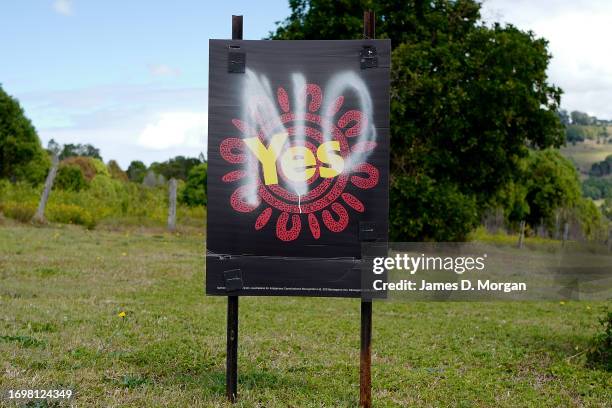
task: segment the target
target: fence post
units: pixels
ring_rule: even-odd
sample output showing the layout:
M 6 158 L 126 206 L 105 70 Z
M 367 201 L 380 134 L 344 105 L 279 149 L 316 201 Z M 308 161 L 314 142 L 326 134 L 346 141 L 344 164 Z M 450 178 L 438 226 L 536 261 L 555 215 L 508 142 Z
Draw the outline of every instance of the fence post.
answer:
M 175 178 L 171 178 L 169 182 L 169 199 L 168 222 L 168 230 L 172 232 L 176 231 L 176 216 L 177 194 L 177 181 Z
M 32 222 L 41 223 L 45 223 L 45 210 L 48 199 L 53 186 L 54 180 L 56 176 L 59 164 L 59 158 L 57 153 L 53 153 L 52 164 L 46 179 L 43 192 L 41 196 L 39 204 L 36 212 L 32 219 Z
M 524 238 L 525 226 L 525 222 L 523 219 L 520 223 L 519 231 L 518 248 L 523 248 L 524 244 Z

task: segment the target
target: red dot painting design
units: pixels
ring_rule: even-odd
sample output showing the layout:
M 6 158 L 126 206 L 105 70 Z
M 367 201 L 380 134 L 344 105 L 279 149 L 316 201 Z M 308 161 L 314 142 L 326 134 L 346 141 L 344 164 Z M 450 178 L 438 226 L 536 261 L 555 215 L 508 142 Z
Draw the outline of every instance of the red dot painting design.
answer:
M 318 158 L 315 173 L 306 182 L 309 191 L 301 195 L 297 194 L 290 181 L 278 165 L 278 184 L 268 185 L 263 183 L 263 174 L 260 163 L 254 156 L 249 160 L 251 154 L 241 137 L 228 137 L 219 144 L 219 154 L 229 165 L 239 165 L 238 169 L 231 170 L 221 177 L 222 182 L 239 184 L 230 196 L 230 205 L 238 214 L 259 211 L 253 229 L 265 233 L 269 224 L 273 225 L 272 229 L 279 240 L 289 242 L 296 240 L 305 229 L 314 239 L 319 239 L 324 232 L 321 223 L 331 233 L 340 233 L 349 226 L 351 212 L 362 213 L 366 210 L 364 203 L 355 195 L 346 191 L 349 185 L 353 186 L 353 193 L 375 187 L 379 181 L 379 170 L 368 162 L 355 163 L 349 168 L 349 157 L 373 151 L 377 145 L 374 141 L 357 141 L 358 137 L 368 129 L 368 118 L 363 112 L 353 109 L 346 110 L 338 119 L 334 120 L 345 104 L 345 96 L 340 96 L 322 112 L 323 91 L 318 84 L 306 84 L 297 97 L 303 101 L 307 112 L 300 114 L 291 111 L 291 97 L 285 88 L 279 87 L 276 93 L 276 102 L 280 112 L 277 117 L 272 117 L 261 107 L 266 105 L 260 101 L 250 101 L 253 124 L 234 118 L 231 122 L 244 138 L 257 137 L 267 146 L 266 135 L 287 131 L 288 139 L 283 147 L 283 151 L 292 146 L 303 145 L 316 155 L 316 148 L 326 141 L 322 129 L 329 129 L 329 140 L 337 141 L 346 166 L 343 173 L 333 178 L 321 178 L 319 168 L 322 164 Z M 305 140 L 299 141 L 296 137 L 298 122 L 302 123 Z M 256 197 L 246 198 L 254 193 Z

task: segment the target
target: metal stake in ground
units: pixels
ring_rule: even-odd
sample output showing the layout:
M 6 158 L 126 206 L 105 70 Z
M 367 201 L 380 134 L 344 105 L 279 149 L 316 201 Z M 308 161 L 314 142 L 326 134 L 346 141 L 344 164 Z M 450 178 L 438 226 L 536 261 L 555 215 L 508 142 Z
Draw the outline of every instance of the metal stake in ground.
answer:
M 361 337 L 360 364 L 360 407 L 367 408 L 371 408 L 372 404 L 371 393 L 371 343 L 372 321 L 372 301 L 361 300 Z M 363 34 L 365 39 L 373 39 L 375 36 L 375 13 L 370 10 L 364 12 L 364 29 Z
M 238 324 L 239 300 L 238 296 L 228 296 L 227 321 L 227 343 L 226 366 L 226 395 L 229 401 L 233 403 L 237 398 L 237 375 L 238 341 Z M 232 40 L 239 40 L 243 39 L 243 15 L 232 15 Z

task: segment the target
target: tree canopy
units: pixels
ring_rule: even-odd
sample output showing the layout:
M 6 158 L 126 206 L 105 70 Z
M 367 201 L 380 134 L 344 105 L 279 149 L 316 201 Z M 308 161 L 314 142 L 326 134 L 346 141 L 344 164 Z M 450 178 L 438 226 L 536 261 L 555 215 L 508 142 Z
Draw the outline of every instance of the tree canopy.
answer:
M 356 39 L 362 37 L 363 10 L 372 9 L 376 12 L 377 37 L 392 39 L 391 137 L 391 237 L 396 240 L 431 239 L 461 239 L 479 220 L 479 214 L 499 191 L 517 178 L 520 159 L 528 156 L 529 148 L 542 149 L 564 143 L 564 132 L 557 114 L 562 90 L 548 83 L 546 71 L 550 58 L 545 40 L 511 26 L 484 26 L 480 20 L 480 4 L 473 0 L 409 0 L 401 2 L 390 0 L 358 1 L 290 0 L 291 15 L 270 36 L 275 39 Z M 443 226 L 443 233 L 432 233 L 436 226 Z M 453 203 L 452 209 L 442 203 L 446 198 Z
M 34 183 L 44 180 L 50 164 L 49 158 L 42 146 L 35 129 L 31 122 L 26 116 L 18 101 L 6 93 L 0 85 L 0 178 L 5 178 L 13 181 L 24 180 Z

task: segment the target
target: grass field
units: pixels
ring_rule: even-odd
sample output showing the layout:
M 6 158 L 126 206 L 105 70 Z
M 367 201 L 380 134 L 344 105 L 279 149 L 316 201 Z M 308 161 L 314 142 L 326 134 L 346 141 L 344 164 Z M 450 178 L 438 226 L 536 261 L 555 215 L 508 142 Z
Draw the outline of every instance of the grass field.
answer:
M 0 388 L 75 388 L 77 406 L 131 406 L 210 407 L 225 406 L 224 387 L 226 299 L 204 296 L 204 236 L 196 231 L 178 234 L 149 231 L 89 231 L 73 226 L 34 228 L 2 221 L 0 236 Z M 422 406 L 427 407 L 523 407 L 608 406 L 612 400 L 612 373 L 586 369 L 582 353 L 596 329 L 602 303 L 375 303 L 373 339 L 373 395 L 376 407 Z M 239 407 L 357 407 L 358 384 L 359 300 L 291 298 L 242 298 L 240 302 Z
M 579 168 L 582 175 L 587 175 L 593 163 L 603 161 L 607 156 L 612 154 L 612 144 L 606 143 L 598 144 L 588 139 L 586 142 L 578 143 L 574 146 L 570 144 L 560 149 L 562 154 L 566 157 L 571 159 Z

